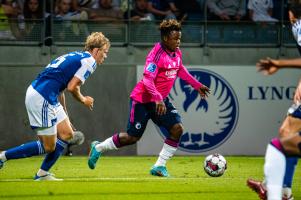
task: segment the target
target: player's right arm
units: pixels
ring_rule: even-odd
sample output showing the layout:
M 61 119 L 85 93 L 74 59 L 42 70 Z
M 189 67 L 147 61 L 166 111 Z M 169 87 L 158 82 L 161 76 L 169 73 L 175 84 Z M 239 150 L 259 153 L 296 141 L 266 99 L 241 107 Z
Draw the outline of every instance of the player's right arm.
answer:
M 158 71 L 158 64 L 153 62 L 148 62 L 147 61 L 146 66 L 144 69 L 143 78 L 142 80 L 145 88 L 148 92 L 148 93 L 154 97 L 151 99 L 155 99 L 156 107 L 156 111 L 158 115 L 162 115 L 166 113 L 166 107 L 162 96 L 158 91 L 156 88 L 155 83 L 155 78 L 157 77 Z
M 75 76 L 70 80 L 70 82 L 68 84 L 67 89 L 73 96 L 75 99 L 82 103 L 86 106 L 91 110 L 93 109 L 93 107 L 94 99 L 92 97 L 88 96 L 83 96 L 80 90 L 80 88 L 82 84 L 81 80 Z
M 282 59 L 276 60 L 278 59 L 272 59 L 268 57 L 269 58 L 259 60 L 258 63 L 256 63 L 257 70 L 261 72 L 265 75 L 271 75 L 275 73 L 280 69 L 285 68 L 301 68 L 301 58 L 289 59 Z

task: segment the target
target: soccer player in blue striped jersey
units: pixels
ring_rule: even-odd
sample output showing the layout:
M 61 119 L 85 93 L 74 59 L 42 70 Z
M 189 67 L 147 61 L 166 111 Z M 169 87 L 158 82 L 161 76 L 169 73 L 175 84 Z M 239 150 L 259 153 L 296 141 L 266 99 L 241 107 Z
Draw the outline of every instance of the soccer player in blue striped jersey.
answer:
M 298 159 L 296 156 L 300 156 L 301 146 L 301 83 L 300 81 L 295 92 L 294 103 L 288 110 L 287 116 L 283 122 L 279 130 L 279 138 L 274 138 L 268 146 L 266 154 L 265 171 L 266 177 L 264 183 L 250 179 L 247 182 L 248 186 L 257 192 L 261 199 L 272 199 L 293 200 L 292 190 L 291 190 L 294 172 Z M 301 68 L 301 58 L 276 60 L 276 59 L 267 58 L 260 60 L 257 64 L 258 69 L 266 75 L 271 75 L 275 73 L 280 69 L 287 68 Z M 292 32 L 297 44 L 300 55 L 301 53 L 301 3 L 294 3 L 290 5 L 289 12 L 289 18 L 292 25 Z
M 84 51 L 78 51 L 69 53 L 61 56 L 50 62 L 31 84 L 28 88 L 26 93 L 25 102 L 26 107 L 31 127 L 36 131 L 38 137 L 38 141 L 32 141 L 4 151 L 0 153 L 0 168 L 2 168 L 5 162 L 9 160 L 29 157 L 47 153 L 39 170 L 34 177 L 35 180 L 62 180 L 57 178 L 48 171 L 55 163 L 67 146 L 68 142 L 73 136 L 73 130 L 70 121 L 66 112 L 64 90 L 70 92 L 75 99 L 92 111 L 94 99 L 89 96 L 84 96 L 81 92 L 80 88 L 92 73 L 96 70 L 97 64 L 102 64 L 107 55 L 110 45 L 109 40 L 100 32 L 94 32 L 87 37 L 85 44 Z

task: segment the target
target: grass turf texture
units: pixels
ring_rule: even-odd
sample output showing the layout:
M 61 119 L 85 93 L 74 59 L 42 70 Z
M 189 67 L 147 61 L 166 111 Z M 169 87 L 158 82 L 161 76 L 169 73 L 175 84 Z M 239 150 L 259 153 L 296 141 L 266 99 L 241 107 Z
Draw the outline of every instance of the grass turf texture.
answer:
M 149 170 L 154 162 L 156 161 L 156 157 L 135 157 L 102 157 L 95 170 L 90 170 L 87 165 L 87 157 L 62 157 L 53 168 L 51 172 L 55 173 L 58 178 L 63 178 L 64 182 L 34 182 L 32 178 L 39 167 L 43 157 L 39 157 L 8 161 L 0 171 L 0 199 L 28 199 L 32 200 L 37 199 L 48 199 L 55 200 L 62 199 L 97 200 L 102 199 L 115 200 L 124 199 L 163 200 L 172 199 L 191 200 L 195 199 L 200 200 L 254 200 L 258 199 L 256 194 L 246 187 L 246 178 L 251 177 L 261 180 L 264 159 L 261 157 L 226 157 L 228 164 L 228 168 L 226 172 L 222 177 L 214 178 L 208 176 L 203 169 L 203 156 L 174 157 L 169 162 L 167 166 L 172 178 L 162 178 L 149 175 Z M 301 188 L 300 167 L 298 167 L 295 175 L 293 188 L 295 199 L 301 199 Z

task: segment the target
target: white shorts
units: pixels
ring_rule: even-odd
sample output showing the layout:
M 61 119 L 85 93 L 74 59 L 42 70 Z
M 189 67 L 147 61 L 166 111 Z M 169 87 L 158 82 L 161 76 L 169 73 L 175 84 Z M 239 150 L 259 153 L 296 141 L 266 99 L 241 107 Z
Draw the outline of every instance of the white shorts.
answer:
M 36 130 L 37 134 L 40 135 L 56 135 L 57 133 L 57 124 L 61 122 L 65 119 L 67 118 L 67 116 L 64 110 L 62 105 L 59 103 L 56 105 L 52 105 L 43 97 L 30 85 L 27 90 L 25 99 L 25 103 L 29 119 L 30 124 L 32 129 Z

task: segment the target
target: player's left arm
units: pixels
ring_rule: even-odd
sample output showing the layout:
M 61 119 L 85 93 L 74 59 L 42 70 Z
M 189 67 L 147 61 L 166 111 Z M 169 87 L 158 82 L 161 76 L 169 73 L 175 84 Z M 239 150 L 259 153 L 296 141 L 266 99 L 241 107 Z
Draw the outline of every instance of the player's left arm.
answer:
M 82 103 L 91 110 L 93 109 L 94 99 L 90 96 L 84 96 L 81 92 L 81 84 L 82 86 L 85 82 L 95 70 L 96 68 L 96 61 L 92 57 L 88 57 L 88 58 L 81 59 L 81 66 L 76 72 L 74 75 L 74 76 L 69 82 L 67 86 L 67 90 L 72 94 L 75 99 Z
M 89 96 L 85 96 L 81 94 L 80 88 L 82 84 L 82 82 L 78 77 L 74 76 L 70 81 L 68 84 L 67 89 L 73 96 L 75 99 L 82 103 L 86 106 L 91 110 L 93 109 L 94 98 L 93 100 L 93 98 Z
M 178 72 L 178 77 L 185 81 L 189 84 L 196 90 L 197 90 L 201 97 L 202 98 L 207 98 L 210 93 L 210 89 L 205 85 L 201 83 L 190 74 L 186 68 L 182 64 Z

